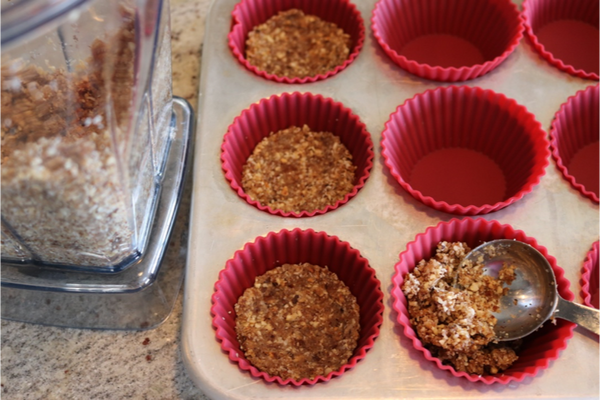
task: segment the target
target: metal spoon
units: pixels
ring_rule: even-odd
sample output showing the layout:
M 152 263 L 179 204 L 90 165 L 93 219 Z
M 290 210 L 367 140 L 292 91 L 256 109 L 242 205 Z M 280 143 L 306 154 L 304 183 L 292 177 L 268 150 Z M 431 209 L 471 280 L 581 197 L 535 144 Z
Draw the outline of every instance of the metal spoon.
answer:
M 530 245 L 516 240 L 504 239 L 498 239 L 482 244 L 471 251 L 462 262 L 483 263 L 485 274 L 495 277 L 506 262 L 516 266 L 516 278 L 508 288 L 508 294 L 501 298 L 500 311 L 494 314 L 498 321 L 495 330 L 498 340 L 503 341 L 512 340 L 524 337 L 539 328 L 544 322 L 553 317 L 564 319 L 575 323 L 599 335 L 600 311 L 593 308 L 588 307 L 565 300 L 557 292 L 555 276 L 549 263 L 543 255 Z

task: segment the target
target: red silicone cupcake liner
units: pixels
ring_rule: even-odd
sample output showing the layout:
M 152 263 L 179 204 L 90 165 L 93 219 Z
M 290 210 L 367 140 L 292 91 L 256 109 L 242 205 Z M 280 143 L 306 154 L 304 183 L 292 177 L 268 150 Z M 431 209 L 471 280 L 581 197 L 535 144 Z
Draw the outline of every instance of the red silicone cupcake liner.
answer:
M 291 231 L 285 230 L 256 238 L 254 242 L 247 243 L 242 250 L 238 250 L 221 271 L 212 298 L 211 312 L 217 339 L 221 342 L 221 347 L 228 355 L 230 360 L 238 364 L 241 369 L 249 372 L 254 378 L 261 378 L 268 382 L 276 382 L 282 385 L 290 384 L 296 386 L 306 384 L 311 385 L 329 380 L 340 375 L 357 364 L 374 345 L 374 340 L 378 337 L 383 319 L 383 294 L 380 288 L 380 283 L 367 260 L 360 255 L 359 251 L 334 236 L 330 236 L 323 232 L 316 232 L 310 229 L 306 230 L 295 229 Z M 260 371 L 249 363 L 240 348 L 235 331 L 235 304 L 246 289 L 253 286 L 255 278 L 276 267 L 286 263 L 296 264 L 305 262 L 327 267 L 343 281 L 356 298 L 360 308 L 360 335 L 356 349 L 347 364 L 325 376 L 318 376 L 313 379 L 292 380 L 270 375 Z
M 448 82 L 466 81 L 483 75 L 494 69 L 514 51 L 523 35 L 523 29 L 518 10 L 514 4 L 506 0 L 379 0 L 373 11 L 372 22 L 374 36 L 389 57 L 402 68 L 411 73 L 426 79 Z
M 536 51 L 548 62 L 561 70 L 577 77 L 598 80 L 599 76 L 599 0 L 524 0 L 522 13 L 524 21 L 526 33 Z
M 552 154 L 558 168 L 566 180 L 576 189 L 596 203 L 599 203 L 600 190 L 599 185 L 600 176 L 599 163 L 599 84 L 578 92 L 564 103 L 556 114 L 551 126 L 550 135 Z
M 365 126 L 351 110 L 331 99 L 309 93 L 294 92 L 275 95 L 253 104 L 234 120 L 224 137 L 221 156 L 222 166 L 226 177 L 234 191 L 250 204 L 263 211 L 286 217 L 310 217 L 334 210 L 346 203 L 358 193 L 369 176 L 373 159 L 373 143 Z M 242 168 L 257 144 L 271 133 L 294 126 L 302 127 L 305 123 L 314 131 L 330 132 L 339 137 L 352 156 L 356 167 L 354 189 L 341 200 L 332 205 L 320 210 L 296 212 L 287 212 L 264 206 L 249 197 L 242 188 Z
M 597 240 L 593 245 L 590 251 L 589 251 L 583 264 L 581 282 L 582 285 L 581 292 L 584 304 L 589 307 L 600 308 L 599 301 L 599 251 L 599 243 Z
M 350 1 L 346 0 L 243 0 L 235 6 L 232 13 L 233 21 L 231 30 L 228 36 L 229 47 L 242 65 L 259 76 L 280 83 L 306 83 L 326 79 L 342 71 L 356 59 L 364 43 L 365 33 L 364 23 L 360 13 Z M 293 8 L 302 10 L 305 14 L 314 15 L 325 21 L 334 23 L 351 37 L 351 43 L 350 54 L 343 64 L 326 73 L 310 77 L 294 78 L 273 75 L 259 69 L 248 62 L 245 55 L 247 35 L 254 27 L 263 23 L 278 13 Z
M 549 154 L 546 134 L 534 117 L 527 109 L 501 94 L 479 88 L 449 86 L 433 89 L 417 95 L 398 107 L 391 115 L 382 134 L 382 154 L 391 174 L 407 192 L 423 203 L 440 211 L 463 215 L 483 214 L 499 210 L 515 202 L 531 191 L 545 173 Z
M 569 289 L 569 281 L 565 278 L 563 269 L 557 266 L 555 258 L 549 255 L 545 247 L 539 245 L 535 239 L 527 236 L 523 231 L 516 230 L 509 225 L 503 225 L 496 221 L 488 221 L 482 218 L 475 219 L 466 218 L 462 220 L 454 219 L 428 228 L 425 232 L 417 235 L 414 241 L 409 243 L 406 250 L 400 254 L 400 260 L 395 266 L 395 273 L 392 279 L 393 309 L 398 313 L 397 320 L 403 327 L 404 335 L 411 340 L 415 348 L 422 353 L 426 359 L 433 362 L 440 368 L 449 372 L 456 377 L 463 377 L 472 382 L 495 383 L 506 384 L 512 381 L 520 382 L 527 377 L 532 377 L 548 367 L 550 361 L 557 359 L 561 351 L 566 348 L 568 340 L 572 337 L 575 324 L 564 320 L 555 319 L 556 324 L 549 322 L 537 331 L 525 338 L 522 348 L 518 353 L 519 359 L 508 369 L 496 375 L 473 375 L 457 371 L 450 365 L 445 365 L 425 348 L 417 336 L 410 322 L 407 309 L 407 301 L 401 289 L 406 274 L 412 271 L 419 260 L 432 258 L 439 241 L 464 241 L 472 248 L 486 241 L 505 238 L 522 241 L 532 246 L 542 253 L 549 262 L 554 272 L 559 294 L 567 300 L 574 300 L 574 295 Z

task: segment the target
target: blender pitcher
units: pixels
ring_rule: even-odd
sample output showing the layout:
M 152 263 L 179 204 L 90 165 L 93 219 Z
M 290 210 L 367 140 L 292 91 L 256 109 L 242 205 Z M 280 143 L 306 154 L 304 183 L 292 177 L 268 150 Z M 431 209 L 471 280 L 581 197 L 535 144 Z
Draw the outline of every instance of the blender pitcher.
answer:
M 1 171 L 2 261 L 83 271 L 118 272 L 130 266 L 144 254 L 154 216 L 167 154 L 172 138 L 170 126 L 172 113 L 171 60 L 168 2 L 157 0 L 2 0 L 1 117 Z

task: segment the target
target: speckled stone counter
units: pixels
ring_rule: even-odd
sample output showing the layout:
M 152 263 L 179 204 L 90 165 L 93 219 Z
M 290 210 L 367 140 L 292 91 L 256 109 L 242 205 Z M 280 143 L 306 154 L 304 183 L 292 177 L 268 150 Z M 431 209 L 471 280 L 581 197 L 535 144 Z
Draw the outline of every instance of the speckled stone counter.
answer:
M 1 320 L 1 397 L 7 399 L 207 399 L 188 377 L 180 357 L 179 342 L 181 324 L 182 300 L 181 294 L 169 318 L 157 328 L 145 331 L 109 331 L 57 328 Z M 201 50 L 206 16 L 211 0 L 171 0 L 172 51 L 173 69 L 173 94 L 184 97 L 196 108 Z M 189 214 L 189 196 L 182 202 L 179 218 L 187 218 Z

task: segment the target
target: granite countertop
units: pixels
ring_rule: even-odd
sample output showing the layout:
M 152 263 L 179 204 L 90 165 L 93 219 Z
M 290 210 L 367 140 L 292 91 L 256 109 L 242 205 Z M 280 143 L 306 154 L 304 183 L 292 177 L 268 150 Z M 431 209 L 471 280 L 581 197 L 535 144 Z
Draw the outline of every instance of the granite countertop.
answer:
M 155 329 L 143 331 L 116 331 L 58 328 L 1 320 L 1 374 L 0 395 L 7 399 L 207 399 L 188 377 L 180 355 L 180 334 L 182 310 L 181 292 L 173 311 L 167 320 Z M 204 34 L 205 19 L 211 0 L 171 0 L 172 53 L 173 69 L 173 93 L 190 101 L 191 106 L 196 107 L 202 42 Z M 180 218 L 188 218 L 189 200 L 186 208 L 182 202 Z

